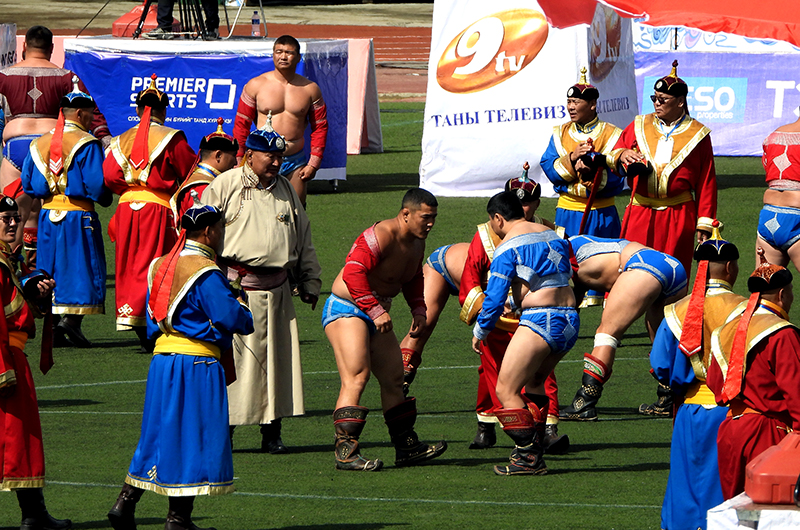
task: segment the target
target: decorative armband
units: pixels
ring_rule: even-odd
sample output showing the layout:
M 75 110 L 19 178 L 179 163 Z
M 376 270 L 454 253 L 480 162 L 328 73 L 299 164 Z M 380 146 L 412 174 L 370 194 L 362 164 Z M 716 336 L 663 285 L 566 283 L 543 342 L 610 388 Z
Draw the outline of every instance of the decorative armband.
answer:
M 309 115 L 309 122 L 311 127 L 310 144 L 310 156 L 307 165 L 319 170 L 326 143 L 328 127 L 327 118 L 327 110 L 326 105 L 321 98 L 313 103 Z
M 233 136 L 238 141 L 239 149 L 237 156 L 243 156 L 245 151 L 245 144 L 253 123 L 257 119 L 256 101 L 245 92 L 243 91 L 241 95 L 234 122 Z

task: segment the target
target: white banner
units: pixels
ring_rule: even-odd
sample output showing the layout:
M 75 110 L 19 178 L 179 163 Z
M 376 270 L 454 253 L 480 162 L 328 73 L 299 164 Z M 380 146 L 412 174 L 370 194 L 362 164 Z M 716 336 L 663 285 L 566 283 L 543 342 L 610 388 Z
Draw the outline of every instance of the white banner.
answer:
M 539 167 L 539 161 L 548 144 L 553 127 L 569 119 L 565 106 L 567 89 L 577 82 L 581 67 L 589 66 L 589 79 L 601 92 L 598 108 L 601 118 L 623 127 L 631 121 L 637 110 L 630 22 L 600 5 L 591 26 L 581 26 L 560 30 L 549 27 L 537 3 L 526 0 L 502 0 L 491 2 L 476 0 L 436 0 L 434 7 L 431 51 L 420 172 L 420 185 L 435 194 L 445 196 L 489 196 L 501 190 L 505 180 L 520 175 L 524 161 L 531 165 L 530 176 L 543 184 L 543 195 L 552 195 L 552 188 Z
M 17 62 L 16 51 L 16 24 L 0 24 L 0 69 L 10 66 Z

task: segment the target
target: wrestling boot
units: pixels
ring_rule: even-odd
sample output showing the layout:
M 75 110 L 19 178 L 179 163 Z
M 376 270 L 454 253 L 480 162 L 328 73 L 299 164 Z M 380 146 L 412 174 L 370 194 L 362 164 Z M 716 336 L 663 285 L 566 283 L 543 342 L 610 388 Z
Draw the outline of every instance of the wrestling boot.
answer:
M 113 529 L 116 530 L 136 530 L 135 515 L 135 507 L 144 492 L 142 488 L 137 488 L 125 483 L 115 503 L 107 515 Z
M 358 439 L 363 430 L 369 409 L 358 406 L 336 408 L 333 414 L 335 433 L 335 451 L 336 469 L 344 470 L 377 471 L 382 468 L 383 463 L 380 459 L 369 460 L 361 456 Z
M 68 519 L 61 520 L 53 518 L 48 512 L 46 508 L 42 488 L 24 488 L 16 490 L 18 501 L 22 514 L 22 519 L 20 530 L 64 530 L 72 528 L 72 522 Z
M 169 496 L 169 509 L 164 530 L 217 530 L 214 528 L 201 528 L 195 525 L 191 519 L 191 515 L 193 508 L 194 496 L 186 497 L 177 497 Z
M 421 362 L 421 355 L 420 353 L 408 348 L 401 348 L 404 369 L 403 380 L 403 393 L 404 397 L 408 396 L 410 389 L 410 384 L 414 381 L 417 370 Z
M 569 449 L 569 439 L 567 435 L 558 435 L 558 430 L 557 426 L 558 420 L 557 416 L 551 420 L 555 423 L 547 423 L 542 436 L 542 446 L 545 453 L 550 454 L 566 454 Z M 524 396 L 528 407 L 537 407 L 543 417 L 547 422 L 551 421 L 549 415 L 551 407 L 558 411 L 557 398 L 553 404 L 550 395 L 544 395 L 525 392 Z
M 546 424 L 543 440 L 543 449 L 546 454 L 557 455 L 567 454 L 569 451 L 570 443 L 568 435 L 558 435 L 558 424 Z
M 56 333 L 66 337 L 69 343 L 75 347 L 80 348 L 90 348 L 93 346 L 90 340 L 86 338 L 81 329 L 81 324 L 83 319 L 83 315 L 64 315 L 55 327 Z
M 515 447 L 512 451 L 509 464 L 494 466 L 494 473 L 502 476 L 517 475 L 542 475 L 547 473 L 547 468 L 543 458 L 543 450 L 542 443 L 545 427 L 545 421 L 540 410 L 533 403 L 526 409 L 501 409 L 495 413 L 502 425 L 504 430 L 515 443 Z
M 446 451 L 447 445 L 444 440 L 434 445 L 430 445 L 420 442 L 417 434 L 413 428 L 417 417 L 417 411 L 415 398 L 409 398 L 384 413 L 385 422 L 388 428 L 391 440 L 395 447 L 396 453 L 395 466 L 400 467 L 414 465 L 438 457 Z
M 581 385 L 574 398 L 572 404 L 559 411 L 559 420 L 596 421 L 597 417 L 596 405 L 601 397 L 603 389 L 603 384 L 591 374 L 584 372 Z
M 478 421 L 477 431 L 474 439 L 470 444 L 468 448 L 473 450 L 486 449 L 495 445 L 497 440 L 495 430 L 495 424 L 491 423 Z
M 659 383 L 657 390 L 657 402 L 650 404 L 641 404 L 638 409 L 638 412 L 643 415 L 663 417 L 673 417 L 674 411 L 674 397 L 670 387 Z
M 268 452 L 271 454 L 285 454 L 289 453 L 289 449 L 283 444 L 281 437 L 281 418 L 277 418 L 266 424 L 262 424 L 260 427 L 260 431 L 262 435 L 261 452 Z

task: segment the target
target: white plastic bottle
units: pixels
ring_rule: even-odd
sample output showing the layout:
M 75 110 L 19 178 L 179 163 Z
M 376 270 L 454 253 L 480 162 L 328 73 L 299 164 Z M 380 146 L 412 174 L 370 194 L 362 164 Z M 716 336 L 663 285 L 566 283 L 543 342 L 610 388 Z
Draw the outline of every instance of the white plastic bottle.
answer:
M 260 17 L 258 11 L 254 11 L 251 22 L 251 37 L 261 37 L 260 24 Z

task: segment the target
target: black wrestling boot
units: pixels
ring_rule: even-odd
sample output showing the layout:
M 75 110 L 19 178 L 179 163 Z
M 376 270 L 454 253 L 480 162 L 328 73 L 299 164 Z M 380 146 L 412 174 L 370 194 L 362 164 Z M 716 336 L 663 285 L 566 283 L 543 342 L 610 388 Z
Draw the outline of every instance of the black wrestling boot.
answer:
M 142 488 L 137 488 L 125 483 L 115 503 L 107 515 L 113 529 L 116 530 L 136 530 L 135 515 L 135 507 L 144 492 Z
M 581 385 L 574 398 L 572 404 L 559 411 L 559 419 L 564 420 L 591 421 L 597 421 L 597 416 L 596 405 L 601 397 L 603 389 L 603 384 L 591 375 L 584 372 Z
M 558 424 L 546 424 L 543 442 L 543 447 L 546 454 L 558 455 L 567 454 L 569 451 L 570 443 L 568 435 L 558 435 Z
M 61 520 L 53 518 L 48 512 L 46 508 L 42 488 L 23 488 L 15 490 L 17 495 L 18 501 L 22 514 L 22 519 L 20 530 L 64 530 L 72 528 L 72 522 L 68 519 Z
M 659 383 L 657 390 L 657 402 L 650 404 L 641 404 L 638 409 L 638 412 L 643 415 L 663 417 L 673 417 L 674 413 L 674 396 L 670 387 Z
M 532 404 L 526 409 L 501 409 L 496 412 L 497 417 L 503 425 L 503 429 L 516 444 L 510 456 L 509 465 L 499 466 L 494 466 L 494 473 L 502 476 L 519 475 L 542 475 L 547 473 L 547 468 L 543 458 L 543 451 L 542 442 L 545 426 L 545 422 L 540 410 Z
M 496 442 L 495 424 L 493 423 L 478 421 L 477 431 L 474 439 L 470 444 L 468 448 L 472 450 L 486 449 L 494 446 Z
M 285 454 L 289 453 L 289 449 L 283 444 L 281 437 L 281 418 L 277 418 L 266 424 L 261 424 L 260 429 L 262 436 L 261 452 L 267 452 L 271 454 Z
M 363 429 L 369 409 L 358 406 L 342 407 L 334 411 L 333 416 L 335 431 L 335 451 L 336 469 L 345 470 L 370 471 L 379 471 L 384 464 L 380 459 L 368 460 L 361 455 L 358 440 Z
M 447 443 L 442 441 L 434 445 L 430 445 L 420 442 L 417 434 L 414 429 L 417 413 L 415 398 L 409 398 L 403 402 L 385 412 L 384 416 L 391 440 L 395 447 L 396 453 L 395 466 L 400 467 L 415 465 L 437 457 L 444 453 L 447 448 Z
M 164 530 L 217 530 L 214 528 L 199 528 L 191 521 L 191 515 L 193 508 L 194 496 L 186 497 L 177 497 L 169 496 L 169 509 Z
M 83 319 L 83 315 L 64 315 L 59 321 L 55 328 L 56 333 L 63 336 L 74 346 L 78 348 L 90 348 L 94 345 L 85 336 L 82 332 L 81 325 Z

